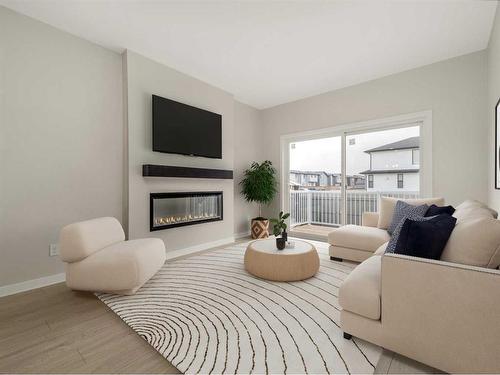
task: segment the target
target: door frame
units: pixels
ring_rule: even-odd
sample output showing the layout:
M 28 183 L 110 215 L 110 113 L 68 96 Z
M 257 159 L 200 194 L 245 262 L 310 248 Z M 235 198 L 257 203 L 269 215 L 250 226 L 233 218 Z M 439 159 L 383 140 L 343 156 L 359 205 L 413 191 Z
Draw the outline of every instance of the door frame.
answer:
M 397 128 L 414 126 L 418 124 L 420 127 L 420 158 L 419 177 L 420 193 L 422 196 L 433 197 L 432 149 L 432 110 L 425 111 L 417 112 L 365 121 L 342 124 L 330 127 L 282 135 L 280 138 L 280 210 L 286 212 L 290 212 L 289 197 L 289 172 L 290 162 L 289 157 L 290 143 L 325 138 L 341 136 L 341 144 L 342 186 L 346 186 L 346 136 L 358 133 L 386 130 Z M 342 187 L 341 191 L 343 223 L 345 221 L 345 203 L 344 190 Z

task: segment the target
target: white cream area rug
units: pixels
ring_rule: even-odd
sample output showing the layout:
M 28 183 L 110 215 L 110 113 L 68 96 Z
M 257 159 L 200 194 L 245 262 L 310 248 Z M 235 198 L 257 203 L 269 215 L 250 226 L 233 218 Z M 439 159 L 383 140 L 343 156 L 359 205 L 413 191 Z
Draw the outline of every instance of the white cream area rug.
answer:
M 311 279 L 298 282 L 270 282 L 253 277 L 244 270 L 243 261 L 246 243 L 234 245 L 207 253 L 169 262 L 146 284 L 134 296 L 121 296 L 109 294 L 96 295 L 163 356 L 183 373 L 279 374 L 326 373 L 372 373 L 382 352 L 381 348 L 358 339 L 344 340 L 339 321 L 338 287 L 355 265 L 330 261 L 325 243 L 314 242 L 320 254 L 321 264 L 319 273 Z

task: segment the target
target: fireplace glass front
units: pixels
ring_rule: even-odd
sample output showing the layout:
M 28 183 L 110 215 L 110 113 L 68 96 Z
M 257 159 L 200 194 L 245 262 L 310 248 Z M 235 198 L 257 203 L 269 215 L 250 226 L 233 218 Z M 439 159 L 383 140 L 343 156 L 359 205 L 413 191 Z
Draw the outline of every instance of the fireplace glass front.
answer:
M 154 231 L 159 230 L 214 221 L 218 221 L 223 219 L 223 196 L 222 192 L 177 192 L 173 193 L 150 193 L 150 231 Z

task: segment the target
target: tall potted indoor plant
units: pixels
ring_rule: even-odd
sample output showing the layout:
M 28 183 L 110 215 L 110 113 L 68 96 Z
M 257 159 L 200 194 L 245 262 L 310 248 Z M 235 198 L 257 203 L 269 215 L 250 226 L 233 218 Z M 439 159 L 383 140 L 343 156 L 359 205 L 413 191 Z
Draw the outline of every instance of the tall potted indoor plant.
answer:
M 241 192 L 247 202 L 257 202 L 259 206 L 259 216 L 252 219 L 251 226 L 251 230 L 252 238 L 267 238 L 269 235 L 268 229 L 269 225 L 269 219 L 262 217 L 262 204 L 269 204 L 273 199 L 277 191 L 277 186 L 276 171 L 272 165 L 271 161 L 267 160 L 261 163 L 253 162 L 250 167 L 244 173 L 244 177 L 240 184 L 242 188 Z

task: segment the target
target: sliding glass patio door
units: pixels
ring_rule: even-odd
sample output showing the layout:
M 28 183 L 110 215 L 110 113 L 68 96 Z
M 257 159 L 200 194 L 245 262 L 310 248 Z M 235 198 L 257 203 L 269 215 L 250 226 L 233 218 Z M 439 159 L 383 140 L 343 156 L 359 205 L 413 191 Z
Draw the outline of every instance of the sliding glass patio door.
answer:
M 329 228 L 342 225 L 343 219 L 342 172 L 342 136 L 336 136 L 293 142 L 289 143 L 289 195 L 291 226 L 299 229 L 303 232 L 320 232 Z
M 379 196 L 386 196 L 402 198 L 414 198 L 419 196 L 420 188 L 420 164 L 419 160 L 420 150 L 420 127 L 417 123 L 412 126 L 407 126 L 382 130 L 345 133 L 346 182 L 345 189 L 345 219 L 343 223 L 360 225 L 363 213 L 367 211 L 373 212 L 378 211 Z
M 419 197 L 420 191 L 420 123 L 411 123 L 382 129 L 378 128 L 359 131 L 348 131 L 312 138 L 298 138 L 288 143 L 287 151 L 288 168 L 286 178 L 287 188 L 286 201 L 290 214 L 290 225 L 295 235 L 308 237 L 328 233 L 332 228 L 347 224 L 361 224 L 363 213 L 367 211 L 378 211 L 378 203 L 380 195 L 405 198 Z

